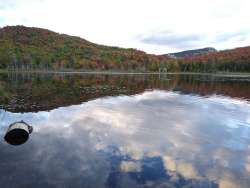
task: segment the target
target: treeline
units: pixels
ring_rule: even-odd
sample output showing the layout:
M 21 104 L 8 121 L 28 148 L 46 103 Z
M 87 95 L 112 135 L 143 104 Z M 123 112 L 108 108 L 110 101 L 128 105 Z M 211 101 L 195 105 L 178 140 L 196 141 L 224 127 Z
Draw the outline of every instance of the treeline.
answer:
M 165 65 L 169 58 L 162 56 L 151 55 L 141 51 L 133 49 L 126 49 L 115 47 L 109 47 L 95 44 L 80 38 L 61 34 L 46 30 L 37 28 L 30 28 L 22 26 L 17 26 L 13 27 L 7 27 L 0 29 L 0 69 L 21 70 L 34 70 L 32 69 L 59 70 L 71 69 L 86 70 L 124 70 L 147 71 L 158 71 L 159 67 Z
M 178 63 L 180 67 L 181 71 L 194 72 L 250 72 L 250 47 L 244 47 L 242 48 L 237 48 L 237 49 L 214 52 L 202 55 L 197 56 L 193 56 L 180 59 L 178 59 Z
M 153 55 L 134 49 L 126 49 L 115 47 L 109 47 L 92 43 L 83 39 L 53 32 L 48 30 L 36 28 L 32 28 L 21 26 L 14 26 L 10 27 L 5 27 L 0 29 L 0 69 L 6 69 L 14 71 L 19 70 L 29 71 L 34 70 L 55 70 L 59 71 L 68 70 L 80 70 L 84 71 L 93 70 L 103 70 L 145 72 L 216 72 L 220 71 L 227 72 L 250 72 L 250 47 L 242 48 L 219 52 L 213 52 L 208 54 L 182 58 L 172 58 L 163 55 L 161 56 Z

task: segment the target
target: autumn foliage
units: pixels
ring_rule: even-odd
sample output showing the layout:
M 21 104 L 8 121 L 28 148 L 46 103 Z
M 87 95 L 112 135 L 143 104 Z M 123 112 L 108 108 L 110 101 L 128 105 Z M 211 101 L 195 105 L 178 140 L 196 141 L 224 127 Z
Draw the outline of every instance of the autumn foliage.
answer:
M 115 47 L 111 47 L 95 44 L 81 38 L 53 32 L 45 29 L 25 27 L 23 26 L 8 26 L 0 29 L 0 69 L 17 70 L 62 70 L 82 70 L 80 71 L 97 70 L 126 71 L 137 72 L 250 72 L 250 47 L 240 48 L 232 50 L 213 52 L 203 55 L 199 55 L 182 58 L 174 58 L 164 55 L 153 55 L 134 49 L 127 49 Z
M 217 71 L 224 72 L 250 72 L 250 47 L 243 47 L 241 48 L 234 49 L 232 50 L 228 50 L 216 52 L 209 53 L 204 55 L 194 56 L 183 58 L 178 60 L 182 71 L 203 72 L 219 72 Z
M 48 30 L 36 28 L 32 28 L 21 26 L 15 26 L 13 27 L 5 27 L 0 30 L 0 64 L 1 68 L 28 69 L 53 69 L 57 70 L 68 69 L 97 70 L 139 70 L 143 71 L 147 70 L 156 71 L 160 63 L 165 63 L 169 58 L 162 56 L 150 55 L 138 50 L 132 49 L 126 49 L 115 47 L 109 47 L 95 44 L 80 38 L 56 33 Z

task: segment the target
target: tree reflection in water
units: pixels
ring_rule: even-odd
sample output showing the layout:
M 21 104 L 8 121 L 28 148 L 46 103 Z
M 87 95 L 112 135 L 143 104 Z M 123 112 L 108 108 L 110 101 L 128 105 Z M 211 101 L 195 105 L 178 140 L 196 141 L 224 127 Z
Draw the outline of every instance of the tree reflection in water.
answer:
M 146 90 L 156 89 L 170 91 L 176 91 L 187 94 L 207 96 L 215 95 L 223 95 L 250 100 L 250 92 L 249 88 L 250 78 L 244 77 L 240 78 L 230 77 L 221 77 L 205 75 L 178 75 L 173 74 L 167 75 L 105 75 L 83 74 L 44 74 L 10 73 L 8 74 L 0 74 L 1 85 L 0 86 L 0 104 L 3 109 L 14 112 L 35 112 L 54 109 L 59 107 L 80 104 L 87 101 L 106 96 L 129 95 L 133 95 L 141 93 Z
M 191 75 L 168 75 L 163 77 L 140 75 L 49 75 L 38 75 L 18 78 L 2 75 L 0 89 L 1 95 L 0 99 L 2 108 L 7 110 L 6 117 L 1 125 L 5 125 L 23 119 L 36 127 L 31 140 L 18 147 L 12 147 L 4 142 L 0 142 L 0 182 L 3 187 L 81 187 L 156 187 L 233 188 L 248 188 L 250 183 L 250 155 L 249 151 L 250 143 L 250 124 L 249 81 L 245 78 L 240 79 Z M 0 133 L 2 137 L 8 127 L 1 126 Z M 32 178 L 28 179 L 27 174 L 32 174 Z

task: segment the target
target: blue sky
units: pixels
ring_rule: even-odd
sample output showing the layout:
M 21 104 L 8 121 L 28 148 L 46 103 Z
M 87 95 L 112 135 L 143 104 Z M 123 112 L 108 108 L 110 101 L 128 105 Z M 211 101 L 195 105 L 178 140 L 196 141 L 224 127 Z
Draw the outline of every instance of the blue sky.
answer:
M 106 45 L 136 48 L 150 53 L 161 54 L 178 51 L 206 47 L 214 47 L 220 50 L 250 45 L 250 27 L 249 23 L 250 17 L 250 0 L 174 0 L 104 0 L 34 0 L 0 0 L 0 28 L 9 25 L 21 25 L 45 28 L 61 33 L 65 33 L 71 35 L 79 36 L 93 42 Z

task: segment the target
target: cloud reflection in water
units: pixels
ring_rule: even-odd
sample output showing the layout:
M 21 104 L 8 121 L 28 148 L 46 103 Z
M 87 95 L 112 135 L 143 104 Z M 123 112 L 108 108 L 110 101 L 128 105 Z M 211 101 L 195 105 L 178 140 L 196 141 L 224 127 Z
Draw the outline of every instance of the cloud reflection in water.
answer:
M 23 114 L 7 113 L 3 124 L 6 125 L 21 118 L 34 126 L 34 132 L 27 144 L 17 148 L 13 148 L 1 142 L 0 160 L 2 165 L 0 169 L 1 176 L 0 180 L 1 184 L 13 187 L 20 185 L 56 186 L 65 185 L 92 187 L 182 187 L 186 185 L 194 187 L 250 187 L 250 128 L 249 124 L 250 114 L 250 104 L 244 101 L 220 96 L 213 96 L 206 98 L 156 90 L 146 92 L 139 95 L 131 96 L 105 97 L 74 106 L 59 108 L 50 112 L 28 113 Z M 25 174 L 32 174 L 33 178 L 28 180 L 24 178 Z M 1 127 L 1 134 L 3 134 L 5 127 Z M 10 178 L 15 178 L 15 182 L 10 182 Z

